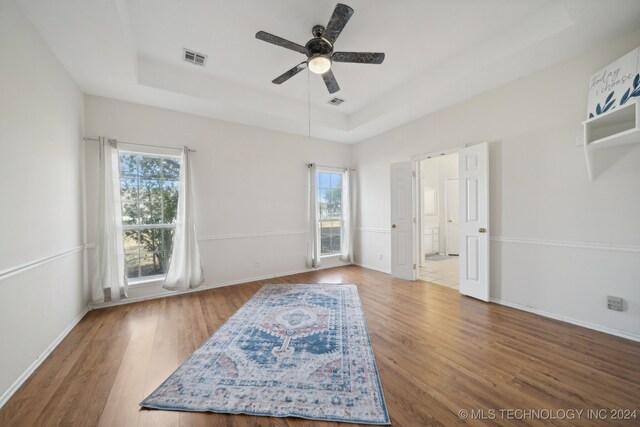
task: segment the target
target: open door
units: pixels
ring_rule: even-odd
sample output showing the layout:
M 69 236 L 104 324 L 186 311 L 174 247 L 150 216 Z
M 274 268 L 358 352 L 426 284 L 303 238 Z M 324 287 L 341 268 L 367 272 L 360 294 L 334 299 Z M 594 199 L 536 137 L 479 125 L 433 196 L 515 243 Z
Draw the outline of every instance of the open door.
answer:
M 390 184 L 391 194 L 391 211 L 390 215 L 391 221 L 391 272 L 393 277 L 409 280 L 415 280 L 414 246 L 413 199 L 414 190 L 413 167 L 413 161 L 404 162 L 391 164 L 391 180 Z
M 488 143 L 484 143 L 459 150 L 460 207 L 460 213 L 459 217 L 460 229 L 460 293 L 489 302 L 489 234 L 488 230 L 489 208 L 488 176 L 489 172 L 488 155 Z

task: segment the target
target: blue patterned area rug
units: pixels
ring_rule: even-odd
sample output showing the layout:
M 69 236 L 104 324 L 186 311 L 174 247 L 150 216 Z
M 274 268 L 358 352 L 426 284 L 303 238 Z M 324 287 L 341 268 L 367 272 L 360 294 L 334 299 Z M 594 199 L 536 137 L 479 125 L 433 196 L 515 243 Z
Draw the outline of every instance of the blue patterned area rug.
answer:
M 243 306 L 156 390 L 141 403 L 142 407 L 167 410 L 200 411 L 282 417 L 290 416 L 318 420 L 373 424 L 390 424 L 386 405 L 356 285 L 285 285 L 265 285 Z

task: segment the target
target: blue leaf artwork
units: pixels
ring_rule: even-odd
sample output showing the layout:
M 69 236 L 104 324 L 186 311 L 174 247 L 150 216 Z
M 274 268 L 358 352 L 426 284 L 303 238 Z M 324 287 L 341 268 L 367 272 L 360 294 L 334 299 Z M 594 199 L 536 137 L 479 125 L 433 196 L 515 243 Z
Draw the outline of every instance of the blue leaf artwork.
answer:
M 630 98 L 631 94 L 631 88 L 628 88 L 626 92 L 623 95 L 621 99 L 620 104 L 621 105 L 625 104 L 628 99 Z
M 613 90 L 608 96 L 605 101 L 605 104 L 609 103 L 614 94 Z
M 587 112 L 587 116 L 592 119 L 602 114 L 610 113 L 624 105 L 638 100 L 640 96 L 640 47 L 639 47 L 624 55 L 591 75 L 588 86 Z
M 606 99 L 605 103 L 605 107 L 603 108 L 602 112 L 605 112 L 613 108 L 616 99 L 614 97 L 613 99 L 614 92 L 612 91 L 608 96 Z
M 628 88 L 625 92 L 621 98 L 620 103 L 620 105 L 624 105 L 630 98 L 635 97 L 640 97 L 640 73 L 637 73 L 633 81 L 633 87 Z

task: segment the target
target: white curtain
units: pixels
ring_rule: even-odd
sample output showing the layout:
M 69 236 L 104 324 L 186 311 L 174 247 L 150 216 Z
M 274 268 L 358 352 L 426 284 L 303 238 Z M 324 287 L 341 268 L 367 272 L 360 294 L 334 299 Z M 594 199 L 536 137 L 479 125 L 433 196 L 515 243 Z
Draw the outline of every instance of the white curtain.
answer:
M 340 261 L 353 263 L 353 244 L 354 240 L 356 203 L 355 184 L 355 176 L 354 171 L 350 169 L 346 169 L 343 174 L 342 185 L 342 223 L 341 248 Z
M 164 284 L 164 288 L 172 290 L 185 290 L 198 287 L 204 280 L 197 240 L 192 184 L 192 180 L 188 147 L 183 147 L 180 174 L 179 194 L 177 216 L 171 260 Z
M 96 271 L 93 283 L 92 297 L 93 303 L 103 303 L 108 296 L 110 300 L 115 301 L 127 296 L 127 280 L 125 270 L 123 233 L 120 188 L 119 154 L 116 141 L 100 136 L 99 141 L 100 151 L 98 205 L 98 229 L 96 243 Z
M 308 164 L 308 185 L 309 189 L 308 212 L 308 229 L 307 256 L 306 265 L 310 268 L 316 268 L 320 266 L 320 248 L 318 236 L 318 217 L 317 194 L 317 177 L 315 164 Z

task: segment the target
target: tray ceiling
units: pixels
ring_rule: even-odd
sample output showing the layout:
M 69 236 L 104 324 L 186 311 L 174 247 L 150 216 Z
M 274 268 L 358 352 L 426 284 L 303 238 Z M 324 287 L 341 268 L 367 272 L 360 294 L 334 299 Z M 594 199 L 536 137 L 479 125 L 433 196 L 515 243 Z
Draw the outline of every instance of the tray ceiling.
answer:
M 261 29 L 303 45 L 312 37 L 311 28 L 317 24 L 326 25 L 336 2 L 281 0 L 214 1 L 208 0 L 171 1 L 141 0 L 17 0 L 24 12 L 85 93 L 103 96 L 292 133 L 307 134 L 308 99 L 311 98 L 312 136 L 347 143 L 354 143 L 576 55 L 596 44 L 640 28 L 640 3 L 636 0 L 460 0 L 436 1 L 408 0 L 355 0 L 345 2 L 356 11 L 336 43 L 336 51 L 384 51 L 387 57 L 382 65 L 336 64 L 332 67 L 342 89 L 335 94 L 346 101 L 338 107 L 329 104 L 330 96 L 319 76 L 302 72 L 281 86 L 273 85 L 270 81 L 305 58 L 300 54 L 256 40 L 254 34 Z M 205 68 L 183 61 L 184 47 L 208 56 Z

